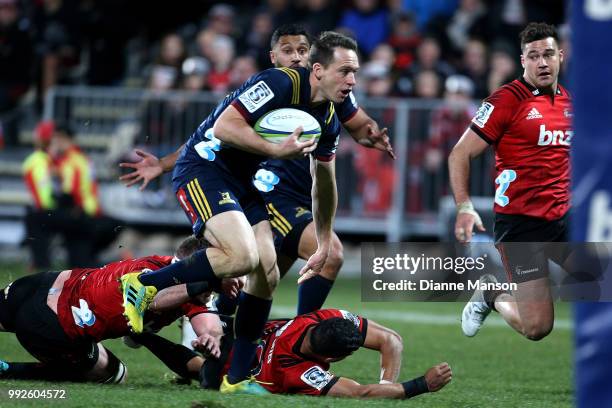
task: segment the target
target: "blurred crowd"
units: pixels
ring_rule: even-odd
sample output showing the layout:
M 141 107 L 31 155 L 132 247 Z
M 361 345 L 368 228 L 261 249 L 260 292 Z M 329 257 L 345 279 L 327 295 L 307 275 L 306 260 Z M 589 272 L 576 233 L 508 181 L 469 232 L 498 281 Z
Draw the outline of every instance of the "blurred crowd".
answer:
M 495 89 L 520 75 L 518 34 L 528 21 L 544 21 L 559 26 L 565 58 L 561 81 L 571 58 L 564 0 L 274 0 L 213 2 L 197 0 L 182 0 L 175 5 L 163 0 L 0 0 L 0 144 L 17 144 L 20 109 L 33 105 L 40 116 L 48 90 L 55 85 L 118 86 L 149 89 L 153 95 L 172 90 L 207 91 L 221 96 L 234 89 L 258 71 L 271 67 L 269 56 L 270 38 L 275 28 L 285 23 L 300 23 L 314 36 L 325 30 L 341 31 L 355 38 L 360 46 L 361 67 L 355 92 L 358 98 L 405 97 L 444 101 L 431 105 L 426 114 L 411 111 L 405 208 L 412 213 L 437 208 L 438 198 L 447 193 L 446 157 L 476 110 L 474 101 L 485 97 Z M 91 235 L 91 224 L 109 226 L 96 234 L 100 239 L 66 241 L 70 258 L 74 264 L 85 264 L 115 234 L 109 233 L 112 222 L 100 223 L 100 211 L 88 212 L 76 195 L 64 205 L 47 187 L 63 183 L 60 163 L 48 150 L 46 134 L 73 134 L 60 126 L 55 131 L 36 128 L 36 149 L 33 169 L 24 167 L 25 177 L 36 170 L 49 177 L 40 180 L 41 191 L 28 186 L 34 197 L 44 191 L 49 200 L 35 200 L 26 220 L 28 236 L 34 237 L 31 248 L 36 269 L 49 264 L 48 239 L 36 239 L 53 233 L 67 235 L 62 226 L 68 224 L 84 227 L 75 236 Z M 382 152 L 356 148 L 351 154 L 361 206 L 365 212 L 384 213 L 390 208 L 396 177 L 394 165 Z M 175 148 L 171 142 L 188 134 L 186 115 L 198 122 L 202 115 L 187 115 L 184 100 L 168 107 L 165 100 L 150 98 L 142 105 L 140 134 L 144 135 L 134 143 L 148 149 Z M 373 113 L 377 121 L 388 125 L 394 122 L 397 111 L 391 106 Z M 41 217 L 46 218 L 46 231 L 36 229 Z M 490 164 L 484 163 L 482 177 L 486 177 Z M 59 197 L 70 197 L 73 192 L 65 190 Z M 66 217 L 81 221 L 64 223 Z M 50 213 L 59 221 L 51 222 Z
M 268 52 L 271 32 L 282 23 L 301 22 L 313 36 L 324 30 L 340 30 L 357 38 L 362 56 L 361 92 L 369 96 L 406 96 L 424 98 L 434 98 L 443 96 L 445 79 L 457 73 L 469 79 L 471 97 L 482 98 L 505 81 L 519 74 L 517 34 L 528 21 L 544 21 L 562 26 L 565 20 L 563 1 L 553 0 L 300 0 L 264 0 L 249 2 L 231 1 L 227 3 L 184 0 L 175 5 L 159 0 L 108 0 L 101 2 L 90 0 L 0 0 L 0 116 L 19 105 L 20 98 L 36 89 L 37 101 L 43 101 L 45 92 L 54 84 L 120 85 L 158 89 L 177 89 L 208 90 L 222 94 L 235 87 L 257 71 L 270 67 Z M 567 49 L 567 30 L 562 28 L 564 42 L 563 47 Z

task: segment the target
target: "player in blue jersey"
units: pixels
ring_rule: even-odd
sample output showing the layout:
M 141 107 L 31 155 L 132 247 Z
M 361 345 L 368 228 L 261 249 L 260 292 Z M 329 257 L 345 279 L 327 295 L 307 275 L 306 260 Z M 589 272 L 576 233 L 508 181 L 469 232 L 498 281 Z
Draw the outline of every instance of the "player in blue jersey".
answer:
M 328 256 L 331 245 L 333 220 L 337 201 L 334 167 L 334 156 L 340 128 L 333 106 L 348 97 L 355 83 L 355 73 L 359 67 L 356 41 L 337 33 L 326 32 L 314 42 L 309 60 L 310 70 L 303 68 L 270 69 L 257 74 L 226 98 L 198 128 L 181 151 L 174 169 L 173 182 L 177 197 L 192 222 L 194 234 L 205 238 L 212 244 L 207 250 L 197 252 L 189 258 L 157 271 L 131 274 L 122 279 L 126 317 L 136 332 L 142 327 L 141 315 L 157 290 L 180 283 L 204 281 L 215 288 L 222 277 L 248 276 L 248 281 L 240 296 L 236 319 L 236 337 L 230 369 L 222 384 L 221 391 L 258 393 L 265 390 L 247 375 L 255 352 L 255 342 L 260 336 L 270 310 L 272 293 L 279 277 L 271 229 L 263 200 L 250 181 L 258 166 L 265 157 L 288 158 L 309 154 L 313 155 L 313 175 L 312 204 L 319 246 L 300 273 L 320 272 Z M 299 142 L 300 127 L 281 144 L 268 143 L 255 133 L 251 126 L 265 113 L 282 107 L 294 107 L 310 112 L 321 123 L 322 135 L 317 145 L 314 141 Z
M 310 162 L 308 158 L 300 158 L 292 160 L 267 160 L 255 174 L 255 186 L 263 193 L 272 226 L 281 278 L 298 258 L 307 259 L 318 249 L 311 209 L 311 193 L 312 179 L 309 168 Z M 320 274 L 307 273 L 301 278 L 298 293 L 297 314 L 307 313 L 321 308 L 343 263 L 343 247 L 337 236 L 333 232 L 330 253 Z M 357 142 L 364 146 L 386 151 L 394 158 L 393 150 L 390 144 L 386 129 L 379 129 L 378 124 L 359 107 L 352 93 L 341 102 L 333 105 L 339 120 Z M 309 35 L 301 25 L 289 24 L 277 28 L 272 35 L 270 57 L 273 64 L 277 67 L 298 68 L 307 66 L 311 43 Z M 123 164 L 123 166 L 133 168 L 135 172 L 122 176 L 129 186 L 143 180 L 141 189 L 145 187 L 150 180 L 173 168 L 178 152 L 160 159 L 148 153 L 137 151 L 143 158 L 141 162 Z M 218 301 L 221 309 L 230 315 L 234 302 L 221 296 Z

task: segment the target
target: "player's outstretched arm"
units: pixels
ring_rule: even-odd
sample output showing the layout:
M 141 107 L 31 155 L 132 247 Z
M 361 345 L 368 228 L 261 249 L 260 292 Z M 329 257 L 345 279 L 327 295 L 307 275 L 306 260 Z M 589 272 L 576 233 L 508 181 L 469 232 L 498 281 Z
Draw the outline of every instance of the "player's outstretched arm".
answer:
M 390 383 L 395 383 L 400 373 L 403 347 L 403 342 L 401 336 L 396 332 L 373 321 L 368 319 L 367 331 L 365 341 L 363 346 L 369 349 L 379 351 L 381 359 L 380 363 L 381 365 L 380 378 L 381 384 Z
M 312 201 L 313 215 L 318 246 L 317 250 L 308 260 L 305 266 L 300 270 L 299 274 L 303 275 L 309 271 L 318 274 L 321 270 L 329 254 L 333 234 L 332 229 L 337 203 L 337 190 L 335 174 L 335 160 L 333 159 L 327 162 L 317 160 L 311 157 L 311 174 L 313 179 L 312 192 Z
M 450 382 L 452 378 L 452 372 L 450 366 L 446 363 L 442 363 L 430 368 L 423 376 L 406 382 L 391 384 L 372 384 L 362 385 L 353 380 L 342 377 L 334 384 L 327 394 L 328 396 L 359 398 L 383 398 L 406 399 L 425 393 L 434 392 L 438 391 Z
M 317 147 L 314 139 L 309 140 L 301 143 L 298 138 L 302 131 L 301 128 L 296 129 L 293 134 L 285 139 L 282 143 L 278 144 L 270 143 L 258 135 L 234 106 L 230 105 L 224 110 L 215 123 L 213 129 L 214 135 L 220 140 L 242 150 L 263 156 L 281 159 L 287 159 L 305 155 L 313 151 Z
M 450 183 L 457 206 L 457 214 L 455 226 L 455 235 L 458 241 L 465 243 L 471 241 L 474 225 L 481 231 L 485 230 L 479 215 L 474 209 L 469 196 L 469 185 L 470 161 L 482 153 L 489 145 L 472 130 L 468 128 L 454 147 L 449 156 L 448 160 Z
M 123 162 L 119 164 L 120 167 L 133 169 L 133 171 L 120 177 L 119 180 L 125 183 L 127 188 L 141 181 L 143 182 L 139 189 L 144 190 L 150 181 L 158 177 L 162 174 L 172 170 L 184 146 L 184 144 L 174 152 L 165 156 L 160 159 L 154 155 L 139 149 L 135 149 L 135 153 L 143 159 L 138 162 L 132 163 Z
M 356 114 L 349 120 L 342 124 L 346 129 L 354 140 L 362 146 L 387 152 L 391 158 L 395 159 L 396 157 L 392 146 L 391 146 L 387 128 L 380 129 L 377 122 L 373 119 L 360 107 Z
M 223 329 L 221 321 L 219 317 L 216 313 L 201 313 L 194 316 L 189 320 L 198 338 L 192 341 L 192 347 L 208 355 L 218 358 L 221 353 L 220 346 L 223 333 Z

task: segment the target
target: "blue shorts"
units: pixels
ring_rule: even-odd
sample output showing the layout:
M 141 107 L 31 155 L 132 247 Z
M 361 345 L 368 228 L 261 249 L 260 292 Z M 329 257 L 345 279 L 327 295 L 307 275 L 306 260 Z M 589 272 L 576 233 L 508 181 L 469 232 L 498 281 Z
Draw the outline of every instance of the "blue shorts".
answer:
M 293 259 L 298 259 L 298 255 L 299 241 L 304 230 L 313 220 L 313 216 L 311 210 L 311 201 L 300 200 L 285 195 L 275 190 L 270 192 L 262 194 L 266 203 L 269 219 L 271 223 L 274 236 L 274 240 L 276 251 Z
M 238 211 L 243 212 L 251 225 L 255 225 L 260 222 L 268 219 L 265 204 L 259 192 L 255 189 L 249 177 L 241 179 L 227 172 L 212 162 L 202 160 L 196 163 L 179 164 L 175 167 L 173 178 L 173 188 L 179 202 L 192 224 L 193 233 L 197 237 L 202 237 L 206 221 L 215 215 L 228 211 Z

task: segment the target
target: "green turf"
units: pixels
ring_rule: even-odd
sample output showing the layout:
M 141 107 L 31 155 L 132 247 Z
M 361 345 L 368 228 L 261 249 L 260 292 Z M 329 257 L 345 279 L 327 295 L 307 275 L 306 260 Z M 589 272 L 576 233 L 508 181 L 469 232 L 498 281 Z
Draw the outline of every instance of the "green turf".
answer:
M 359 281 L 343 280 L 337 283 L 327 305 L 331 307 L 339 307 L 367 315 L 368 311 L 377 316 L 376 320 L 398 331 L 404 339 L 403 363 L 400 380 L 406 380 L 422 374 L 426 369 L 437 362 L 448 361 L 454 370 L 453 382 L 436 394 L 420 396 L 410 401 L 359 401 L 359 405 L 383 407 L 394 406 L 431 407 L 570 407 L 573 402 L 571 352 L 572 331 L 561 326 L 541 342 L 529 342 L 502 325 L 486 325 L 474 339 L 465 338 L 461 333 L 458 319 L 463 304 L 441 303 L 360 303 Z M 0 406 L 125 407 L 189 407 L 196 403 L 210 408 L 247 406 L 251 408 L 289 405 L 293 408 L 312 406 L 354 407 L 358 402 L 348 400 L 291 396 L 250 397 L 242 396 L 225 397 L 218 393 L 200 390 L 195 385 L 187 386 L 172 385 L 169 380 L 173 375 L 147 351 L 127 349 L 117 339 L 104 343 L 129 366 L 128 384 L 117 386 L 0 381 Z M 364 383 L 377 382 L 379 370 L 377 353 L 365 349 L 331 368 L 334 373 L 350 377 Z M 63 400 L 21 400 L 17 402 L 8 399 L 7 389 L 65 389 L 67 398 Z M 0 333 L 0 358 L 25 361 L 32 359 L 20 347 L 12 334 Z M 295 308 L 295 278 L 287 277 L 282 283 L 274 304 L 281 307 L 281 315 Z M 450 316 L 457 316 L 456 324 L 434 324 L 407 322 L 397 318 L 404 313 Z M 0 285 L 24 273 L 18 267 L 0 267 Z M 566 322 L 571 318 L 567 304 L 556 304 L 557 316 Z M 174 325 L 161 333 L 170 338 L 178 339 L 179 331 Z

